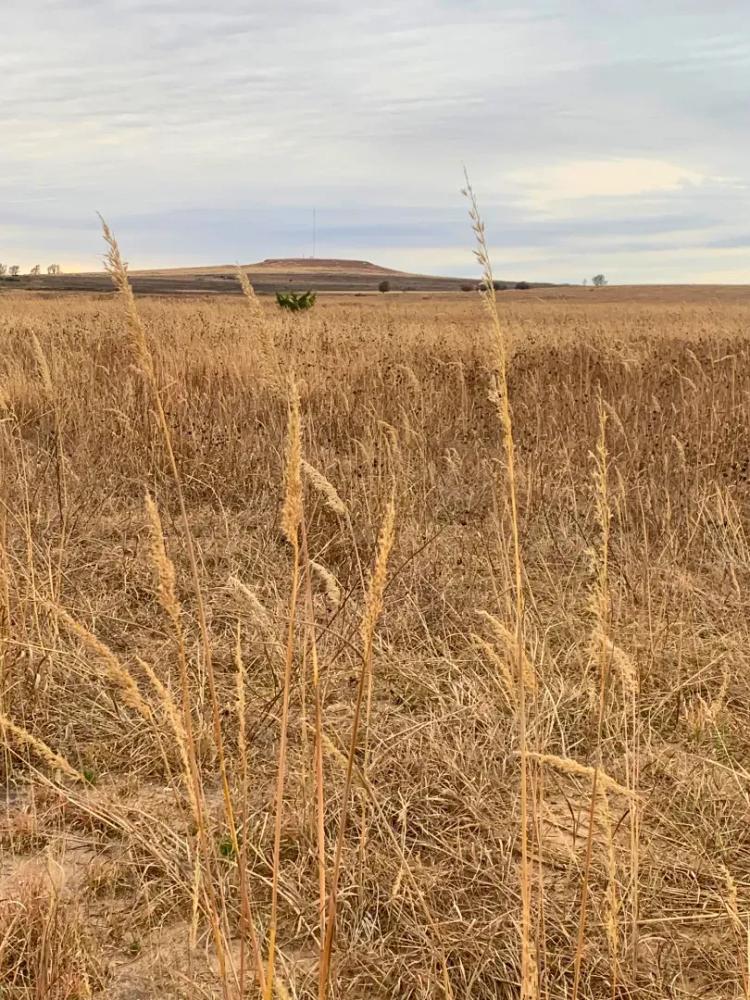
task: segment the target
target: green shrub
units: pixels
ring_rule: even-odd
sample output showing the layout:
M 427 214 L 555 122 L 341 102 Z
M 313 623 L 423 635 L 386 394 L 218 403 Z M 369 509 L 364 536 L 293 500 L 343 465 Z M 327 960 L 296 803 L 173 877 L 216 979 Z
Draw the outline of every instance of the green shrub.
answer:
M 317 294 L 309 290 L 303 293 L 287 292 L 277 292 L 276 295 L 277 302 L 280 308 L 295 312 L 309 310 L 315 303 Z

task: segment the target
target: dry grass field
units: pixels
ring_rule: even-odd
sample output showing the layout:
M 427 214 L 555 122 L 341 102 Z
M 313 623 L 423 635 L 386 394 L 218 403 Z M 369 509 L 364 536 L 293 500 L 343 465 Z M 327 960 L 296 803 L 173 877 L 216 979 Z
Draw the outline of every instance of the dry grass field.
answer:
M 0 994 L 9 1000 L 185 998 L 545 998 L 748 998 L 748 912 L 750 908 L 750 550 L 746 529 L 750 503 L 750 303 L 716 297 L 608 302 L 588 292 L 567 300 L 498 296 L 498 325 L 477 296 L 324 300 L 310 315 L 286 316 L 256 298 L 185 300 L 5 295 L 0 299 L 0 698 L 3 731 L 0 896 Z

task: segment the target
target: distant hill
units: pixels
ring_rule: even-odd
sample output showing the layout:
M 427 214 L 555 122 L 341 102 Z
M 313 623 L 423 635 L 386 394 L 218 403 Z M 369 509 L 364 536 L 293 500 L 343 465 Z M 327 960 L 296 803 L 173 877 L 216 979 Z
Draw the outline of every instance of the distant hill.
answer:
M 362 260 L 337 258 L 268 258 L 258 262 L 239 265 L 243 271 L 251 275 L 256 274 L 295 274 L 320 275 L 333 274 L 345 276 L 349 275 L 378 277 L 380 281 L 391 276 L 412 277 L 430 277 L 410 274 Z M 207 266 L 147 269 L 135 269 L 130 272 L 133 276 L 140 275 L 219 275 L 234 274 L 238 265 L 233 264 Z
M 302 258 L 282 258 L 278 259 L 267 259 L 257 264 L 246 265 L 248 270 L 289 271 L 340 271 L 350 273 L 356 273 L 382 275 L 403 275 L 407 273 L 374 264 L 368 261 L 348 259 Z
M 381 266 L 368 261 L 333 258 L 270 258 L 262 261 L 241 266 L 258 293 L 269 294 L 282 291 L 311 289 L 323 293 L 357 293 L 376 292 L 382 282 L 387 281 L 389 292 L 456 292 L 476 288 L 476 279 L 435 276 L 410 273 Z M 131 283 L 136 294 L 176 295 L 189 294 L 241 294 L 234 264 L 130 270 Z M 108 275 L 100 273 L 21 276 L 13 287 L 31 290 L 102 292 L 109 291 L 112 286 Z M 530 288 L 548 287 L 540 282 L 523 286 Z M 516 282 L 502 282 L 512 288 Z

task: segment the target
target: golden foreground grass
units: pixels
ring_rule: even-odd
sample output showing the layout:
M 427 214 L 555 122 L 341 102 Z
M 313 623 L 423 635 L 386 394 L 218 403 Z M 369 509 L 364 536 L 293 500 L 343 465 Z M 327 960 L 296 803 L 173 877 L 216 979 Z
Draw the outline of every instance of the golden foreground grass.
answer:
M 252 299 L 197 302 L 59 299 L 0 299 L 0 673 L 4 797 L 0 831 L 0 993 L 7 998 L 293 997 L 386 998 L 748 997 L 748 911 L 750 907 L 750 555 L 746 530 L 750 492 L 750 306 L 739 304 L 500 302 L 512 427 L 498 380 L 498 333 L 476 299 L 329 303 L 307 316 L 285 317 Z

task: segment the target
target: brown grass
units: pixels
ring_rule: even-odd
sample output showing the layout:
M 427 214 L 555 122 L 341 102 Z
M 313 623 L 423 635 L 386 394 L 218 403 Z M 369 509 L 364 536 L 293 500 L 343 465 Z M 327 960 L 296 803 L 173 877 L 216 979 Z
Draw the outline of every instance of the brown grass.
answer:
M 25 1000 L 32 997 L 44 997 L 50 1000 L 75 1000 L 106 992 L 108 977 L 100 957 L 97 943 L 91 939 L 76 899 L 66 898 L 63 888 L 56 884 L 51 870 L 45 875 L 17 881 L 14 887 L 13 898 L 0 900 L 0 978 L 4 995 L 10 1000 Z
M 0 714 L 4 720 L 0 964 L 13 997 L 239 997 L 350 998 L 517 997 L 581 997 L 744 997 L 748 991 L 750 704 L 748 515 L 750 511 L 750 308 L 746 304 L 508 300 L 489 324 L 477 298 L 331 302 L 302 317 L 281 317 L 266 300 L 143 301 L 5 296 L 0 302 Z M 506 352 L 507 415 L 497 344 Z M 510 432 L 516 514 L 507 483 Z M 294 374 L 300 413 L 283 380 Z M 45 872 L 66 871 L 60 887 Z

